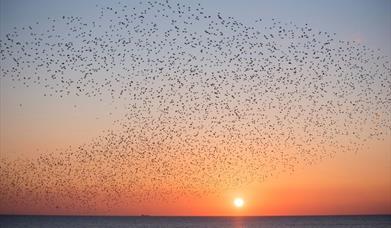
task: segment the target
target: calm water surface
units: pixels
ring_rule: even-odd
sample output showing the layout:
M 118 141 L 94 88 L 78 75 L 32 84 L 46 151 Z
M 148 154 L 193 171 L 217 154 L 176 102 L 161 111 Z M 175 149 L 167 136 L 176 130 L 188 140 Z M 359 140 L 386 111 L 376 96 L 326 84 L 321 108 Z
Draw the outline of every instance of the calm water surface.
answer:
M 0 217 L 0 228 L 13 227 L 19 228 L 26 227 L 35 227 L 39 228 L 56 227 L 60 228 L 65 227 L 81 228 L 82 227 L 95 227 L 99 228 L 108 227 L 118 228 L 125 227 L 236 227 L 258 227 L 267 228 L 290 227 L 311 227 L 316 228 L 321 227 L 323 228 L 328 227 L 381 228 L 391 228 L 391 215 L 373 216 L 308 216 L 272 217 L 153 217 L 103 217 L 93 216 L 89 217 L 67 216 L 8 216 L 4 215 Z

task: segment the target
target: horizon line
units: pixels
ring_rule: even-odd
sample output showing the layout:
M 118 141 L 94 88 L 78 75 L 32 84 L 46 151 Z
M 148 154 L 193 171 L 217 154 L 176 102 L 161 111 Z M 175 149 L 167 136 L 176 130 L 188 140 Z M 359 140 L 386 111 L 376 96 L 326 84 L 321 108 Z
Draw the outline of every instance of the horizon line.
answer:
M 353 216 L 391 216 L 391 213 L 386 213 L 362 214 L 356 213 L 358 214 L 310 214 L 304 215 L 306 214 L 293 215 L 295 214 L 289 215 L 155 215 L 151 214 L 129 215 L 115 215 L 97 214 L 93 215 L 83 214 L 68 214 L 70 215 L 64 214 L 1 214 L 0 212 L 0 216 L 33 216 L 62 217 L 320 217 Z

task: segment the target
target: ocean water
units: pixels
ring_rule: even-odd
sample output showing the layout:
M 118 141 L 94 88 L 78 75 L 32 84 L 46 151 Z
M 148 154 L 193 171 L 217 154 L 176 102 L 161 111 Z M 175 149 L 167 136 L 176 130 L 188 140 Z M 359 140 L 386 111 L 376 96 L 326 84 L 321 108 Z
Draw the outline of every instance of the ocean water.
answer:
M 135 217 L 114 217 L 92 216 L 16 216 L 2 215 L 0 218 L 0 228 L 12 227 L 19 228 L 29 227 L 44 228 L 50 227 L 61 228 L 70 227 L 74 228 L 89 227 L 105 228 L 108 227 L 112 228 L 131 227 L 184 227 L 231 227 L 235 228 L 248 227 L 275 228 L 284 227 L 300 227 L 323 228 L 328 227 L 381 228 L 391 228 L 391 215 L 367 216 L 298 216 L 276 217 L 157 217 L 153 216 Z

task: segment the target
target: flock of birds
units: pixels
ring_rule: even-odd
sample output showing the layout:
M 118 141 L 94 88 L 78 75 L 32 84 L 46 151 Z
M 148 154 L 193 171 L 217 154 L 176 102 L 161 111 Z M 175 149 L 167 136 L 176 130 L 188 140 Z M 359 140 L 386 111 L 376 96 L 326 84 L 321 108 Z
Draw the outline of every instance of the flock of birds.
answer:
M 356 42 L 338 40 L 335 34 L 315 30 L 308 25 L 300 26 L 275 19 L 268 21 L 258 19 L 250 27 L 221 13 L 209 14 L 198 4 L 185 4 L 157 0 L 128 5 L 121 2 L 109 7 L 96 6 L 100 14 L 92 18 L 69 16 L 50 18 L 44 23 L 14 29 L 0 39 L 1 78 L 20 85 L 41 87 L 42 95 L 61 98 L 65 96 L 81 96 L 125 104 L 126 115 L 115 122 L 121 130 L 107 129 L 100 137 L 81 145 L 73 145 L 59 153 L 46 152 L 33 159 L 12 159 L 2 156 L 0 162 L 0 197 L 2 203 L 22 204 L 28 201 L 44 203 L 52 209 L 81 207 L 91 210 L 104 201 L 108 209 L 125 202 L 132 203 L 155 200 L 171 201 L 173 197 L 194 196 L 216 193 L 256 181 L 260 181 L 282 172 L 292 172 L 300 165 L 309 165 L 343 152 L 357 150 L 369 139 L 385 139 L 390 133 L 391 72 L 389 59 L 378 51 Z

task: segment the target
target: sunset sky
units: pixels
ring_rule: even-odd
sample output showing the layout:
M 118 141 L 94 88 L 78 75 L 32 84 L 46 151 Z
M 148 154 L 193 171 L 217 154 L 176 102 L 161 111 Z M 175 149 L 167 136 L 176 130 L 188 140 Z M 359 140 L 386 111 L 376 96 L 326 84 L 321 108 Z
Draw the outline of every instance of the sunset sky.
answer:
M 67 191 L 80 196 L 83 200 L 77 201 L 77 197 L 72 199 L 61 192 L 45 194 L 36 178 L 45 175 L 40 181 L 59 178 L 69 178 L 59 170 L 47 172 L 37 162 L 43 153 L 49 160 L 64 157 L 74 149 L 80 147 L 93 148 L 93 142 L 107 142 L 103 138 L 113 132 L 113 139 L 124 132 L 123 119 L 129 113 L 127 98 L 113 102 L 104 94 L 102 100 L 96 97 L 70 95 L 62 97 L 44 95 L 48 93 L 42 85 L 32 84 L 27 87 L 20 82 L 13 81 L 5 75 L 1 75 L 0 104 L 0 158 L 2 175 L 0 181 L 0 214 L 47 214 L 162 215 L 228 216 L 245 215 L 301 215 L 346 214 L 391 214 L 391 137 L 389 125 L 380 130 L 385 134 L 379 139 L 369 139 L 361 142 L 357 150 L 349 149 L 348 141 L 355 137 L 339 138 L 335 142 L 346 142 L 346 147 L 325 144 L 322 148 L 335 150 L 320 159 L 298 161 L 295 170 L 285 169 L 285 164 L 277 163 L 277 167 L 282 167 L 281 172 L 265 173 L 256 173 L 257 178 L 252 174 L 261 170 L 251 168 L 259 164 L 252 160 L 240 164 L 229 172 L 221 173 L 224 178 L 217 179 L 212 172 L 210 179 L 194 180 L 194 195 L 192 191 L 193 183 L 181 185 L 187 177 L 182 170 L 189 164 L 178 159 L 194 159 L 189 155 L 178 158 L 177 149 L 171 156 L 156 157 L 170 163 L 176 178 L 168 179 L 157 189 L 148 185 L 150 180 L 138 178 L 144 188 L 128 190 L 125 183 L 123 189 L 116 189 L 122 194 L 116 198 L 120 203 L 107 207 L 110 194 L 95 195 L 93 206 L 85 207 L 84 200 L 90 200 L 87 192 L 80 193 L 85 187 L 71 187 L 82 185 L 84 180 L 93 186 L 99 185 L 99 179 L 83 179 L 86 173 L 80 171 L 80 161 L 70 159 L 70 180 L 75 182 Z M 266 20 L 277 19 L 283 22 L 292 22 L 301 26 L 307 24 L 314 29 L 336 34 L 335 39 L 355 42 L 375 50 L 379 49 L 379 55 L 391 56 L 391 1 L 384 0 L 366 1 L 362 0 L 304 1 L 260 1 L 256 0 L 234 1 L 219 1 L 198 0 L 207 14 L 229 16 L 250 26 L 259 18 Z M 6 34 L 18 28 L 34 25 L 38 22 L 41 28 L 50 27 L 49 18 L 60 18 L 64 16 L 79 16 L 90 19 L 99 15 L 96 4 L 106 6 L 106 1 L 0 0 L 0 40 L 4 42 Z M 110 170 L 121 169 L 120 184 L 128 170 L 130 177 L 133 167 L 149 167 L 148 159 L 134 165 L 119 164 L 114 160 L 107 161 L 107 167 L 104 159 L 99 158 L 88 164 Z M 247 142 L 231 141 L 223 147 L 218 140 L 202 144 L 203 148 L 212 148 L 215 142 L 224 151 L 251 154 L 242 145 L 257 146 L 255 141 Z M 162 199 L 152 197 L 141 200 L 133 200 L 132 196 L 148 189 L 157 195 L 166 190 L 170 193 Z M 270 138 L 284 154 L 299 154 L 292 145 L 277 142 L 280 138 Z M 222 157 L 212 158 L 208 154 L 207 169 L 215 166 L 218 173 L 225 164 Z M 251 176 L 251 181 L 235 185 L 238 181 L 211 184 L 211 180 L 228 180 L 236 171 L 238 179 Z M 27 191 L 15 193 L 11 189 L 23 189 L 24 184 L 38 187 L 37 193 Z M 384 112 L 364 118 L 372 119 L 381 118 L 390 123 L 391 115 Z M 158 124 L 154 122 L 139 127 L 152 131 L 168 123 Z M 237 197 L 243 198 L 245 205 L 240 208 L 234 207 L 233 200 Z M 11 187 L 11 177 L 26 181 L 16 188 Z M 167 147 L 181 147 L 182 138 L 173 139 Z M 194 166 L 187 171 L 204 175 L 202 167 Z M 139 176 L 151 178 L 152 184 L 155 171 Z M 38 174 L 28 173 L 33 165 Z M 390 99 L 383 109 L 390 110 Z M 135 1 L 122 1 L 130 5 L 136 5 Z M 18 164 L 10 170 L 6 164 Z M 370 125 L 362 127 L 369 134 Z M 193 1 L 179 1 L 183 4 L 192 4 Z M 245 105 L 239 104 L 239 110 L 245 110 Z M 165 164 L 159 163 L 156 168 L 164 168 Z M 285 125 L 281 125 L 280 132 L 285 132 Z M 110 186 L 103 190 L 115 191 Z M 1 67 L 7 65 L 2 60 Z M 327 126 L 321 127 L 327 132 Z M 77 176 L 73 181 L 72 174 Z

